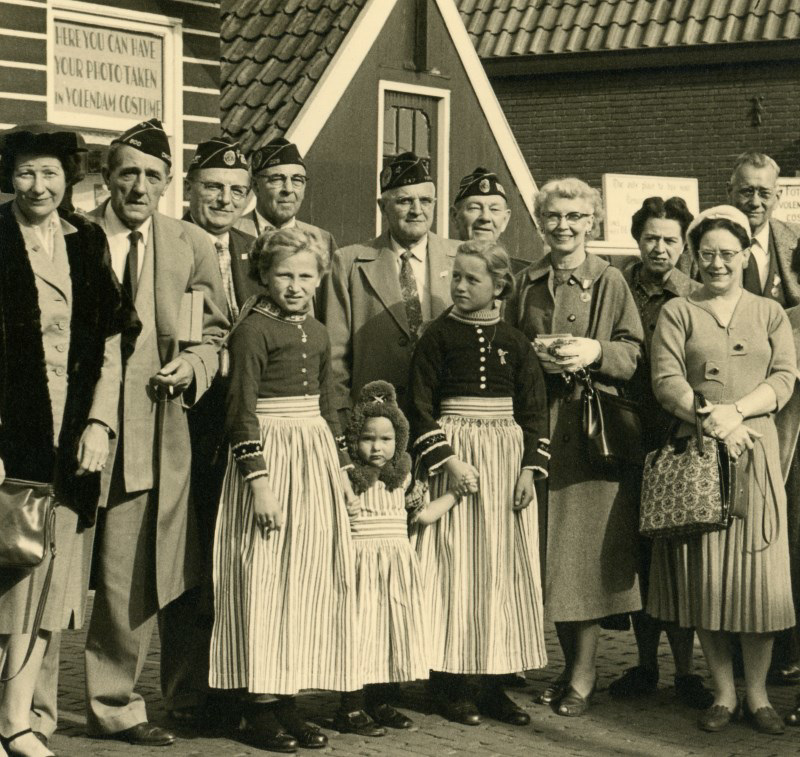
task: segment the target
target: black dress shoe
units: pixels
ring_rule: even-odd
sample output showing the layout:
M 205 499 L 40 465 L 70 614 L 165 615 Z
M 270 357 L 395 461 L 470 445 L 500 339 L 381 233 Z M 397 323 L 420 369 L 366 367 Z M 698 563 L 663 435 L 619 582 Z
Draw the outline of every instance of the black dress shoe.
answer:
M 248 744 L 265 750 L 283 753 L 296 753 L 298 746 L 298 742 L 296 738 L 288 733 L 277 719 L 269 705 L 255 705 L 245 709 L 244 722 L 241 732 L 242 740 Z
M 464 725 L 476 726 L 482 723 L 481 715 L 476 706 L 472 701 L 465 699 L 452 700 L 445 697 L 440 697 L 438 701 L 439 709 L 442 715 L 450 721 L 460 723 Z
M 318 727 L 303 720 L 299 715 L 295 709 L 292 707 L 284 709 L 279 708 L 276 712 L 276 717 L 278 721 L 283 727 L 285 731 L 297 740 L 299 746 L 310 749 L 319 749 L 328 746 L 328 739 L 326 735 L 322 733 Z
M 140 746 L 167 746 L 173 744 L 177 737 L 171 732 L 152 723 L 143 722 L 124 730 L 109 734 L 104 735 L 105 738 L 121 741 Z
M 659 671 L 641 666 L 636 666 L 628 669 L 617 679 L 612 682 L 609 687 L 609 693 L 612 697 L 622 699 L 634 699 L 652 694 L 658 689 Z
M 530 724 L 530 716 L 507 696 L 502 689 L 491 689 L 479 698 L 477 704 L 480 713 L 495 720 L 517 726 L 524 726 Z
M 396 729 L 407 729 L 413 727 L 413 721 L 404 714 L 388 704 L 384 703 L 376 706 L 367 708 L 367 713 L 380 725 Z
M 347 713 L 338 710 L 333 720 L 333 727 L 341 733 L 352 733 L 360 736 L 373 737 L 386 736 L 386 729 L 378 724 L 363 710 L 358 710 Z
M 550 683 L 541 693 L 534 698 L 534 702 L 538 704 L 548 705 L 552 705 L 558 702 L 564 694 L 569 686 L 569 681 L 560 679 Z
M 689 674 L 675 677 L 675 694 L 679 701 L 693 709 L 704 710 L 708 708 L 713 704 L 714 698 L 713 692 L 704 686 L 703 682 L 701 677 L 695 674 Z

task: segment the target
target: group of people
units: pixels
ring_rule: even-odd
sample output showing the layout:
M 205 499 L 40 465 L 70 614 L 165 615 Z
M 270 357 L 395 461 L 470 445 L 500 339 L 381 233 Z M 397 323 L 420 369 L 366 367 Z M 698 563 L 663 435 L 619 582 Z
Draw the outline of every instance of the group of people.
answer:
M 758 152 L 740 155 L 729 182 L 730 203 L 693 216 L 681 198 L 648 198 L 631 219 L 640 257 L 612 262 L 586 252 L 602 221 L 601 195 L 576 177 L 549 181 L 535 195 L 535 215 L 549 252 L 516 275 L 500 238 L 511 216 L 498 175 L 480 166 L 462 180 L 450 211 L 461 241 L 442 239 L 431 230 L 438 197 L 426 161 L 406 152 L 388 162 L 379 179 L 385 232 L 369 242 L 338 249 L 330 233 L 297 219 L 309 174 L 297 146 L 278 138 L 246 157 L 224 136 L 199 145 L 184 180 L 189 209 L 181 221 L 156 210 L 172 177 L 170 143 L 158 120 L 136 124 L 112 142 L 102 174 L 111 197 L 88 216 L 71 208 L 70 189 L 80 178 L 81 137 L 46 124 L 16 127 L 0 141 L 0 187 L 15 197 L 0 208 L 3 254 L 0 260 L 0 475 L 52 484 L 55 492 L 57 557 L 38 632 L 34 614 L 48 568 L 0 570 L 0 650 L 4 654 L 0 734 L 6 754 L 47 757 L 55 723 L 60 631 L 82 625 L 91 569 L 95 595 L 85 651 L 88 734 L 146 746 L 169 745 L 176 735 L 148 721 L 144 701 L 134 690 L 158 620 L 163 698 L 174 723 L 191 729 L 213 715 L 255 746 L 281 752 L 325 747 L 328 736 L 298 715 L 295 695 L 310 688 L 342 692 L 332 723 L 337 731 L 376 737 L 413 724 L 396 706 L 401 683 L 428 678 L 431 696 L 444 717 L 471 726 L 487 717 L 521 727 L 531 719 L 505 692 L 523 671 L 546 667 L 545 620 L 555 622 L 565 666 L 537 699 L 567 718 L 585 714 L 595 693 L 599 630 L 633 626 L 640 662 L 610 685 L 612 697 L 640 697 L 658 687 L 658 640 L 665 629 L 675 658 L 677 698 L 700 711 L 699 727 L 718 732 L 741 711 L 761 732 L 782 733 L 783 721 L 768 702 L 766 682 L 800 683 L 800 652 L 795 636 L 799 519 L 792 503 L 800 488 L 795 456 L 800 282 L 795 265 L 800 229 L 770 219 L 780 197 L 776 162 Z M 641 467 L 603 464 L 588 452 L 579 402 L 587 374 L 602 389 L 634 399 L 640 408 L 645 452 L 692 431 L 699 412 L 704 432 L 747 461 L 747 514 L 724 531 L 683 538 L 643 540 L 638 531 Z M 713 692 L 692 669 L 695 630 L 712 676 Z M 734 672 L 742 666 L 746 697 L 739 702 Z

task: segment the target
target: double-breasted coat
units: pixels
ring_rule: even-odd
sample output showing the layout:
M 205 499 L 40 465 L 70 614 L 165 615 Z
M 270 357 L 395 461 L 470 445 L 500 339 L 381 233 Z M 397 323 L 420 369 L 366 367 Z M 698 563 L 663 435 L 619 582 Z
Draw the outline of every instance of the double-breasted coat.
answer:
M 381 379 L 394 384 L 401 408 L 405 405 L 411 357 L 415 343 L 409 329 L 405 306 L 400 288 L 397 254 L 392 248 L 388 231 L 371 241 L 342 248 L 334 255 L 331 271 L 322 286 L 318 311 L 329 332 L 337 409 L 343 411 L 349 409 L 365 383 Z M 426 261 L 430 298 L 431 317 L 436 318 L 452 303 L 450 293 L 450 275 L 458 243 L 429 232 Z
M 635 471 L 601 467 L 588 457 L 581 425 L 579 386 L 568 386 L 561 374 L 546 374 L 550 414 L 550 465 L 547 492 L 545 611 L 553 621 L 582 621 L 641 609 L 637 577 L 638 513 Z M 532 339 L 540 335 L 563 333 L 599 340 L 603 355 L 591 371 L 595 385 L 616 394 L 633 375 L 642 352 L 643 331 L 635 303 L 621 272 L 599 257 L 589 255 L 573 272 L 567 282 L 556 287 L 550 255 L 517 274 L 517 293 L 508 303 L 504 317 Z

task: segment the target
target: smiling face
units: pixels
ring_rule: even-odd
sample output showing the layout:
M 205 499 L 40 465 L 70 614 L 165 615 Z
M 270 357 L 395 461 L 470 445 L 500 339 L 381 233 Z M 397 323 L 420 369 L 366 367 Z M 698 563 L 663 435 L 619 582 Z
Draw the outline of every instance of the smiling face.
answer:
M 170 182 L 171 178 L 165 161 L 126 145 L 116 148 L 114 166 L 104 167 L 103 178 L 109 190 L 111 207 L 124 225 L 133 230 L 137 229 L 157 210 L 159 202 Z
M 729 293 L 734 289 L 741 288 L 742 272 L 748 261 L 748 252 L 742 250 L 742 245 L 735 235 L 726 229 L 714 228 L 705 233 L 700 240 L 697 252 L 700 276 L 703 284 L 708 293 L 714 295 L 723 295 Z M 731 259 L 726 261 L 726 257 Z
M 256 196 L 256 206 L 259 214 L 276 227 L 280 227 L 296 216 L 303 202 L 307 180 L 306 168 L 298 164 L 281 164 L 264 169 L 254 176 L 253 190 Z
M 673 269 L 683 249 L 684 242 L 680 224 L 677 220 L 662 218 L 649 218 L 645 223 L 638 244 L 644 268 L 656 278 L 663 277 Z
M 758 167 L 744 163 L 737 170 L 728 186 L 729 199 L 733 205 L 747 215 L 752 234 L 758 233 L 769 220 L 780 199 L 781 191 L 777 184 L 778 177 L 774 169 L 770 166 Z
M 451 295 L 455 308 L 462 313 L 470 313 L 491 307 L 494 299 L 499 296 L 503 288 L 503 284 L 495 282 L 494 278 L 488 270 L 486 263 L 481 257 L 474 255 L 457 254 L 455 259 L 451 276 Z
M 506 228 L 510 218 L 510 213 L 505 198 L 499 195 L 469 196 L 458 202 L 451 210 L 451 217 L 458 230 L 459 239 L 466 241 L 472 239 L 486 239 L 495 241 Z
M 392 189 L 385 192 L 377 202 L 383 214 L 392 237 L 402 246 L 409 246 L 421 240 L 430 230 L 434 217 L 436 195 L 434 183 L 430 182 L 423 183 Z
M 50 216 L 62 201 L 66 190 L 66 177 L 61 160 L 53 156 L 40 156 L 20 155 L 16 161 L 12 177 L 12 181 L 17 205 L 24 216 L 32 223 L 40 223 Z
M 381 468 L 394 457 L 396 449 L 396 433 L 393 425 L 387 417 L 372 417 L 366 419 L 362 427 L 358 442 L 358 454 L 362 461 L 374 467 Z
M 543 225 L 545 239 L 553 255 L 557 257 L 564 257 L 573 253 L 584 251 L 587 235 L 592 229 L 594 220 L 593 208 L 590 202 L 582 197 L 568 198 L 555 195 L 547 199 L 546 204 L 542 210 L 541 218 Z
M 306 312 L 310 306 L 311 300 L 320 281 L 320 273 L 316 256 L 313 252 L 305 251 L 293 254 L 284 254 L 274 259 L 269 269 L 262 273 L 262 279 L 274 303 L 287 313 L 298 314 Z
M 220 235 L 230 230 L 242 214 L 247 204 L 247 198 L 250 181 L 247 170 L 240 168 L 203 168 L 192 173 L 191 178 L 187 180 L 191 216 L 196 223 L 211 234 Z

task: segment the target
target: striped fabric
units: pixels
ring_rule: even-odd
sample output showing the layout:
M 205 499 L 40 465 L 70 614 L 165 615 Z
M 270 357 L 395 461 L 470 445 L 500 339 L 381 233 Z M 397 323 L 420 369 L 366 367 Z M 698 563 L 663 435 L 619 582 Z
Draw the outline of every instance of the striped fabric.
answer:
M 512 508 L 513 494 L 522 459 L 522 431 L 513 419 L 510 399 L 456 398 L 446 401 L 446 412 L 438 421 L 459 459 L 475 466 L 480 474 L 480 492 L 463 499 L 433 525 L 415 525 L 412 537 L 425 581 L 425 602 L 432 633 L 433 670 L 465 674 L 502 674 L 546 666 L 536 502 L 516 514 Z M 446 472 L 431 480 L 431 500 L 449 489 Z M 457 414 L 468 409 L 469 415 Z
M 384 683 L 408 681 L 428 677 L 430 666 L 428 636 L 422 601 L 423 589 L 417 558 L 408 540 L 404 487 L 388 492 L 383 482 L 377 481 L 371 488 L 362 494 L 352 513 L 351 528 L 353 533 L 356 563 L 358 615 L 360 625 L 359 651 L 365 683 Z
M 653 543 L 647 610 L 648 614 L 667 621 L 676 621 L 680 626 L 745 633 L 765 633 L 789 628 L 795 624 L 790 575 L 785 491 L 781 474 L 777 433 L 773 420 L 768 417 L 747 418 L 747 425 L 763 435 L 753 449 L 748 483 L 749 491 L 748 511 L 744 519 L 735 519 L 727 530 L 681 539 L 655 539 Z
M 319 414 L 318 396 L 258 400 L 257 411 L 270 484 L 279 501 L 284 502 L 284 528 L 265 539 L 254 525 L 252 497 L 230 455 L 215 532 L 214 557 L 215 621 L 211 646 L 210 685 L 219 689 L 243 688 L 259 694 L 293 694 L 306 688 L 353 691 L 362 685 L 357 656 L 355 575 L 347 514 L 339 481 L 339 464 L 329 427 Z

